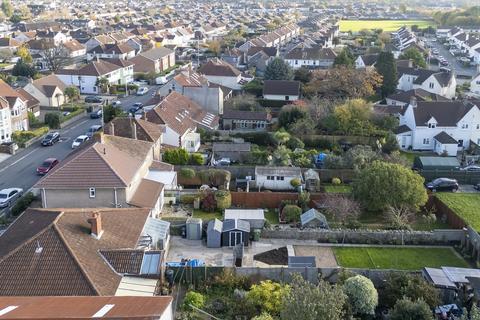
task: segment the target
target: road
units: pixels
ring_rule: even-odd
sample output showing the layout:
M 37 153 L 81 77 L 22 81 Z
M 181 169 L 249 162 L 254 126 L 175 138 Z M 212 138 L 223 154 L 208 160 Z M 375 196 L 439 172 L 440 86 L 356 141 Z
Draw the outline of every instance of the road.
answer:
M 101 119 L 92 119 L 85 117 L 59 131 L 61 138 L 60 142 L 48 147 L 42 147 L 39 142 L 25 149 L 22 149 L 14 155 L 0 163 L 0 190 L 5 188 L 16 187 L 23 188 L 25 191 L 31 188 L 41 177 L 36 174 L 35 170 L 44 160 L 50 157 L 56 158 L 60 161 L 64 159 L 72 151 L 71 146 L 72 140 L 78 136 L 86 133 L 90 126 L 97 124 L 101 124 Z M 132 95 L 119 99 L 122 104 L 122 109 L 126 111 L 136 102 L 140 102 L 144 104 L 151 99 L 158 86 L 151 86 L 149 91 L 145 95 L 141 96 Z

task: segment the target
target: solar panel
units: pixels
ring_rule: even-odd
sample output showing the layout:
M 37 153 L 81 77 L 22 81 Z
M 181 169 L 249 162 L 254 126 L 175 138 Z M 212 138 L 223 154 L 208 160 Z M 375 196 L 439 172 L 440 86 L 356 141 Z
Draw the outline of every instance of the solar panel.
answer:
M 145 274 L 149 275 L 154 274 L 158 274 L 160 269 L 159 267 L 161 259 L 161 253 L 157 252 L 145 252 L 144 256 L 143 257 L 142 263 L 140 271 L 140 274 Z

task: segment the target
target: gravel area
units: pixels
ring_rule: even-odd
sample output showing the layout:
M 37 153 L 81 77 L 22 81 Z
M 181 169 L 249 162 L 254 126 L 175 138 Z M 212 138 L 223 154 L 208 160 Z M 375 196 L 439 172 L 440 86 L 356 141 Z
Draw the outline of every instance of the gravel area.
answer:
M 295 256 L 315 256 L 316 264 L 316 268 L 323 267 L 337 267 L 338 265 L 334 253 L 330 247 L 312 246 L 304 246 L 294 245 Z

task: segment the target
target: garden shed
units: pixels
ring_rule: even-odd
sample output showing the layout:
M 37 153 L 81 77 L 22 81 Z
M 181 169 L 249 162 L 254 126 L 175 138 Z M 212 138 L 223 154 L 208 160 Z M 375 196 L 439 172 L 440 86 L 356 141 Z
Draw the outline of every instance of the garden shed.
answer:
M 323 228 L 328 229 L 328 225 L 326 217 L 321 213 L 315 209 L 312 208 L 301 215 L 300 218 L 301 223 L 302 227 L 317 228 Z
M 237 220 L 241 219 L 250 223 L 250 229 L 263 229 L 265 222 L 265 215 L 263 209 L 225 209 L 224 220 Z
M 243 244 L 244 246 L 248 246 L 250 235 L 250 222 L 238 219 L 234 220 L 230 219 L 231 220 L 224 220 L 223 224 L 222 233 L 222 246 L 233 247 L 238 244 Z
M 202 238 L 202 220 L 197 218 L 191 218 L 191 217 L 187 219 L 186 224 L 186 238 L 190 240 L 201 240 Z
M 318 172 L 312 169 L 309 169 L 303 173 L 306 187 L 306 189 L 312 192 L 318 191 L 318 188 L 320 184 L 320 178 Z
M 423 156 L 417 156 L 414 160 L 413 168 L 419 170 L 448 170 L 457 169 L 460 167 L 460 163 L 456 157 L 445 157 Z
M 222 238 L 223 222 L 217 219 L 213 219 L 215 220 L 210 220 L 207 227 L 207 247 L 212 248 L 219 248 L 223 245 L 221 240 Z

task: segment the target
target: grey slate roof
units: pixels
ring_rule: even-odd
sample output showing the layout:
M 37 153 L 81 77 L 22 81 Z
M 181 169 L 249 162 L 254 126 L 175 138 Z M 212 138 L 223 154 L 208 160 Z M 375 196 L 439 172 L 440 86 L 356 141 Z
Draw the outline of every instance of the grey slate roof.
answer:
M 213 219 L 215 220 L 210 220 L 207 227 L 207 233 L 212 231 L 213 230 L 218 232 L 222 232 L 223 228 L 223 222 L 217 219 Z
M 300 91 L 300 82 L 296 81 L 278 80 L 264 80 L 263 93 L 265 95 L 299 95 Z
M 454 138 L 449 135 L 444 131 L 441 132 L 435 136 L 433 138 L 442 144 L 458 144 L 458 143 Z
M 223 228 L 222 232 L 226 232 L 234 230 L 239 230 L 247 232 L 250 232 L 250 223 L 247 221 L 237 219 L 233 220 L 234 219 L 228 219 L 223 222 Z
M 437 122 L 437 126 L 446 127 L 455 127 L 460 120 L 473 108 L 476 107 L 473 103 L 458 101 L 448 101 L 426 102 L 418 102 L 417 107 L 413 109 L 415 120 L 417 126 L 426 126 L 427 122 L 433 117 Z

